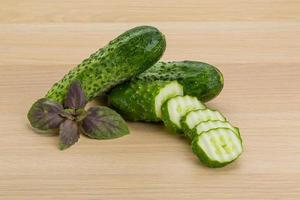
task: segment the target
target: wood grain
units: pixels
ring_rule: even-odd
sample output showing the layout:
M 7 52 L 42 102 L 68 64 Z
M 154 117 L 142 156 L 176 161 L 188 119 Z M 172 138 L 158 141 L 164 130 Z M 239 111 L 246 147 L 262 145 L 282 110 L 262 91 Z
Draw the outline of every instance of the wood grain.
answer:
M 1 1 L 0 14 L 0 126 L 1 133 L 0 146 L 0 199 L 134 199 L 144 200 L 165 199 L 242 199 L 257 200 L 276 199 L 295 200 L 300 198 L 300 107 L 300 21 L 300 1 L 272 1 L 268 0 L 254 1 L 198 1 L 194 0 L 184 1 L 115 1 L 17 1 L 13 1 Z M 202 166 L 193 154 L 187 141 L 179 136 L 172 135 L 160 125 L 137 123 L 130 123 L 131 134 L 123 138 L 102 141 L 92 140 L 82 136 L 79 142 L 71 148 L 62 152 L 57 149 L 58 138 L 42 136 L 33 132 L 29 126 L 26 117 L 28 109 L 35 100 L 44 95 L 48 88 L 65 73 L 94 51 L 125 30 L 140 24 L 156 25 L 166 35 L 168 44 L 163 60 L 201 60 L 218 66 L 225 76 L 225 87 L 220 96 L 208 103 L 209 107 L 220 109 L 234 125 L 239 126 L 244 140 L 245 151 L 238 161 L 222 169 L 210 169 Z
M 62 2 L 61 0 L 53 0 L 49 1 L 45 0 L 9 0 L 2 0 L 3 2 L 0 8 L 0 22 L 21 23 L 65 22 L 134 22 L 173 21 L 237 21 L 241 20 L 246 21 L 254 21 L 269 20 L 284 21 L 288 20 L 292 21 L 296 21 L 300 20 L 299 13 L 300 0 L 253 0 L 249 1 L 245 0 L 211 0 L 207 1 L 191 0 L 178 1 L 170 0 L 112 0 L 108 1 L 98 0 L 90 0 L 86 1 L 74 0 L 67 0 Z

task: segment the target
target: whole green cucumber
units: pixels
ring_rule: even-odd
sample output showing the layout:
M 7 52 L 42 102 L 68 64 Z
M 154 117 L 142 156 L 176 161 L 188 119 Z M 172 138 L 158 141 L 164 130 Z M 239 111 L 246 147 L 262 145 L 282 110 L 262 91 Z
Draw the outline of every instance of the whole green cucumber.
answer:
M 164 52 L 166 45 L 165 36 L 157 29 L 150 26 L 140 26 L 129 30 L 119 36 L 108 44 L 91 55 L 80 64 L 63 77 L 59 82 L 55 83 L 46 95 L 46 98 L 62 103 L 65 97 L 69 85 L 75 80 L 79 81 L 83 89 L 88 100 L 90 100 L 99 95 L 107 91 L 116 85 L 143 72 L 158 61 Z
M 209 64 L 201 62 L 195 61 L 175 61 L 171 62 L 159 62 L 136 77 L 135 79 L 140 80 L 141 85 L 143 81 L 164 80 L 177 80 L 183 87 L 185 95 L 196 96 L 201 102 L 206 102 L 212 99 L 218 95 L 221 91 L 223 89 L 224 81 L 222 73 L 215 67 Z

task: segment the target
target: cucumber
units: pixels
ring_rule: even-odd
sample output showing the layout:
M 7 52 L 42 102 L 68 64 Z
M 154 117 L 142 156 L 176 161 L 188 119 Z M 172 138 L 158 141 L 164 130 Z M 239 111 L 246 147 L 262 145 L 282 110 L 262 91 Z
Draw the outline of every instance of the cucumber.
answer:
M 166 127 L 173 132 L 181 133 L 183 130 L 180 122 L 182 117 L 187 113 L 193 110 L 201 109 L 205 109 L 206 108 L 204 104 L 203 104 L 195 97 L 190 96 L 186 95 L 187 96 L 180 96 L 174 97 L 165 102 L 162 107 L 162 119 Z
M 222 167 L 232 162 L 238 158 L 243 151 L 242 142 L 238 136 L 236 135 L 234 131 L 228 128 L 215 128 L 217 129 L 212 129 L 197 136 L 193 140 L 192 145 L 192 149 L 194 153 L 195 153 L 202 163 L 208 166 L 213 168 Z
M 201 102 L 206 102 L 212 99 L 218 95 L 221 91 L 224 85 L 224 81 L 222 73 L 215 67 L 209 64 L 201 62 L 195 61 L 177 61 L 173 62 L 159 62 L 139 75 L 134 79 L 141 80 L 141 83 L 145 81 L 162 80 L 177 80 L 183 87 L 185 95 L 196 96 Z
M 53 85 L 46 95 L 46 98 L 62 103 L 65 97 L 69 85 L 75 80 L 79 81 L 84 90 L 86 98 L 90 100 L 108 90 L 114 86 L 125 81 L 126 80 L 139 74 L 147 69 L 158 61 L 164 52 L 166 46 L 166 42 L 163 34 L 156 28 L 149 26 L 140 26 L 129 30 L 119 36 L 104 47 L 91 55 L 75 68 L 63 77 L 63 79 Z
M 241 139 L 239 131 L 239 129 L 235 127 L 233 127 L 229 122 L 225 121 L 213 120 L 211 121 L 207 121 L 201 122 L 195 126 L 192 130 L 185 133 L 191 140 L 197 135 L 199 135 L 204 132 L 208 131 L 212 129 L 219 128 L 228 128 L 235 132 L 240 138 Z
M 108 95 L 108 98 L 111 106 L 117 110 L 128 119 L 136 121 L 158 121 L 161 117 L 159 111 L 157 111 L 158 115 L 156 116 L 148 109 L 151 113 L 140 113 L 146 109 L 140 108 L 144 105 L 137 107 L 137 103 L 134 107 L 134 99 L 140 99 L 139 95 L 133 90 L 139 85 L 142 87 L 150 82 L 163 81 L 172 81 L 176 80 L 183 86 L 184 94 L 195 96 L 201 100 L 207 101 L 218 95 L 221 91 L 223 87 L 223 76 L 219 70 L 213 66 L 205 63 L 194 61 L 181 61 L 177 62 L 167 62 L 169 63 L 159 62 L 148 69 L 144 72 L 138 75 L 129 82 L 115 87 Z M 152 96 L 151 90 L 147 91 L 145 89 L 142 93 L 146 96 Z
M 190 135 L 190 133 L 195 126 L 200 123 L 206 121 L 213 120 L 226 121 L 226 119 L 222 114 L 217 111 L 213 110 L 206 108 L 208 109 L 200 109 L 191 111 L 184 116 L 181 121 L 181 124 L 186 135 Z
M 117 111 L 124 117 L 129 120 L 136 121 L 161 121 L 161 107 L 164 102 L 168 99 L 175 96 L 179 95 L 183 95 L 183 90 L 181 85 L 176 81 L 159 81 L 146 82 L 143 84 L 136 82 L 127 83 L 113 89 L 108 97 L 109 105 Z

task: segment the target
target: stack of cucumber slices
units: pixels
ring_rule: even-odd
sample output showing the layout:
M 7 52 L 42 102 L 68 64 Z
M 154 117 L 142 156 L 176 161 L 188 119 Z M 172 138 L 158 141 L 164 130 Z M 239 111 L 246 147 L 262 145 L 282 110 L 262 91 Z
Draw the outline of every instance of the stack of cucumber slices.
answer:
M 131 82 L 126 85 L 122 88 L 115 89 L 110 93 L 109 98 L 110 103 L 121 113 L 128 118 L 137 121 L 157 121 L 162 120 L 164 124 L 171 132 L 183 134 L 191 141 L 193 152 L 197 155 L 201 162 L 210 167 L 222 167 L 232 162 L 238 158 L 243 150 L 241 137 L 238 128 L 232 126 L 220 112 L 210 109 L 196 97 L 187 95 L 184 96 L 184 87 L 176 81 L 164 81 L 162 85 L 160 81 L 153 81 L 149 83 Z M 151 84 L 151 90 L 148 88 Z
M 242 141 L 238 129 L 232 126 L 220 112 L 208 108 L 196 98 L 191 96 L 178 96 L 171 98 L 164 103 L 162 107 L 162 120 L 167 128 L 174 132 L 183 133 L 186 137 L 192 141 L 192 147 L 193 151 L 204 164 L 210 167 L 222 167 L 232 162 L 239 157 L 242 152 Z
M 183 133 L 186 137 L 192 141 L 192 147 L 193 151 L 203 163 L 210 167 L 222 167 L 230 163 L 239 157 L 243 150 L 241 137 L 238 129 L 232 126 L 220 112 L 208 108 L 196 98 L 191 96 L 177 96 L 170 99 L 163 104 L 162 109 L 162 119 L 166 127 L 174 132 Z

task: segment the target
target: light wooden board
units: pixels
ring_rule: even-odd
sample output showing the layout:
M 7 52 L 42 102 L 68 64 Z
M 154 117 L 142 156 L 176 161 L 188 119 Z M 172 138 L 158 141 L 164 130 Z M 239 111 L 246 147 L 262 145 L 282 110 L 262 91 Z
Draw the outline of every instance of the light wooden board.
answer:
M 228 0 L 200 1 L 196 0 L 182 1 L 100 1 L 34 1 L 3 1 L 0 8 L 0 128 L 1 132 L 0 145 L 0 199 L 129 199 L 149 200 L 160 199 L 246 199 L 253 200 L 278 199 L 293 200 L 300 199 L 300 22 L 300 1 L 282 1 L 260 0 L 246 1 Z M 160 125 L 137 123 L 130 123 L 131 134 L 119 139 L 102 141 L 89 139 L 82 136 L 79 142 L 71 148 L 62 152 L 57 149 L 58 138 L 38 135 L 30 129 L 26 116 L 28 109 L 35 100 L 44 95 L 51 85 L 70 69 L 91 53 L 125 30 L 140 24 L 156 25 L 167 37 L 167 50 L 162 60 L 201 60 L 218 66 L 225 76 L 225 86 L 222 94 L 207 105 L 223 112 L 233 124 L 240 127 L 244 142 L 245 151 L 238 161 L 222 169 L 210 169 L 201 165 L 193 154 L 187 141 L 179 136 L 172 135 Z

